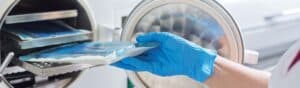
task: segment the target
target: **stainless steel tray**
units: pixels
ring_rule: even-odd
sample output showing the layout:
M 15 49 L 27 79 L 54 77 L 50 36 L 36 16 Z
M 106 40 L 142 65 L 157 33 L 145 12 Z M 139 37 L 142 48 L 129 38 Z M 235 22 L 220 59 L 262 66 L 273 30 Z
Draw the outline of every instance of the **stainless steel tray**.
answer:
M 32 12 L 35 12 L 35 10 L 42 10 L 38 7 L 46 7 L 47 9 L 56 8 L 58 9 L 53 9 L 52 11 L 62 10 L 66 10 L 67 8 L 65 7 L 73 7 L 70 9 L 74 9 L 78 10 L 78 15 L 75 19 L 65 20 L 63 21 L 67 21 L 68 24 L 72 24 L 72 26 L 73 26 L 80 29 L 86 29 L 92 32 L 91 34 L 86 34 L 90 37 L 88 38 L 91 39 L 91 37 L 95 37 L 94 32 L 96 28 L 96 23 L 91 10 L 88 5 L 86 0 L 62 0 L 64 1 L 58 0 L 46 0 L 42 1 L 38 0 L 0 0 L 0 26 L 2 29 L 2 25 L 6 25 L 5 20 L 10 13 L 16 12 L 15 8 L 20 8 L 20 6 L 34 6 L 30 9 L 26 8 L 31 11 L 31 10 L 36 9 Z M 78 71 L 71 75 L 62 75 L 65 76 L 70 76 L 70 77 L 59 79 L 55 79 L 55 81 L 44 80 L 44 81 L 37 83 L 32 87 L 43 88 L 64 88 L 66 87 L 76 79 L 80 73 L 80 71 Z M 49 18 L 45 19 L 43 20 L 53 20 Z M 44 74 L 46 75 L 53 75 L 52 73 L 50 74 Z M 50 10 L 46 10 L 41 12 L 49 11 Z M 0 50 L 1 54 L 3 54 L 3 51 L 1 51 Z M 4 46 L 0 46 L 1 49 Z M 39 76 L 35 75 L 37 76 L 35 77 L 41 77 Z M 45 4 L 46 5 L 42 5 L 40 4 Z M 75 15 L 77 14 L 73 14 L 73 16 Z M 2 55 L 0 56 L 4 56 L 6 55 Z M 3 43 L 2 40 L 1 43 Z M 48 77 L 43 77 L 46 78 Z
M 61 10 L 59 11 L 55 11 L 43 12 L 37 13 L 23 14 L 11 15 L 6 18 L 5 21 L 6 25 L 7 24 L 24 23 L 29 22 L 41 21 L 48 20 L 55 20 L 60 19 L 73 18 L 78 16 L 78 14 L 77 10 Z

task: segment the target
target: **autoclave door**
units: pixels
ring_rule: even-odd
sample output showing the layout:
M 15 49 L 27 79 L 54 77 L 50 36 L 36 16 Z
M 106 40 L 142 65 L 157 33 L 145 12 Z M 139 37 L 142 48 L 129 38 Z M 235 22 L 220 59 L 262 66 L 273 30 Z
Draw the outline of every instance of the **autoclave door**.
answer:
M 244 49 L 239 30 L 231 16 L 227 12 L 222 6 L 215 1 L 211 0 L 144 0 L 132 11 L 128 18 L 121 35 L 121 40 L 126 41 L 134 41 L 136 36 L 143 33 L 150 32 L 170 32 L 183 37 L 203 47 L 211 49 L 218 51 L 218 54 L 231 59 L 231 60 L 241 64 L 243 60 Z M 168 77 L 161 77 L 150 73 L 144 72 L 137 72 L 137 73 L 128 71 L 129 78 L 137 88 L 142 88 L 146 87 L 155 88 L 194 88 L 199 87 L 201 88 L 201 84 L 182 76 Z

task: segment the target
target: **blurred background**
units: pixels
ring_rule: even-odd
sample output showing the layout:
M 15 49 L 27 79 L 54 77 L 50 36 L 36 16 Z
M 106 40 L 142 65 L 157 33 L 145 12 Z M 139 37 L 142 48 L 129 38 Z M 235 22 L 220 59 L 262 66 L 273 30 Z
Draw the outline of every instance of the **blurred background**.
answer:
M 300 39 L 300 0 L 216 0 L 230 13 L 237 23 L 240 29 L 243 38 L 244 44 L 246 49 L 254 50 L 259 52 L 259 57 L 258 64 L 252 65 L 244 64 L 250 67 L 258 69 L 267 71 L 271 71 L 274 67 L 283 53 L 292 45 L 295 41 Z M 97 22 L 102 29 L 108 29 L 104 31 L 110 32 L 113 34 L 117 32 L 116 36 L 121 31 L 122 21 L 122 17 L 127 16 L 130 12 L 141 0 L 88 0 L 89 3 L 95 15 L 95 18 Z M 89 76 L 93 77 L 82 77 L 78 79 L 83 80 L 79 83 L 73 83 L 76 85 L 71 85 L 75 88 L 79 85 L 83 86 L 88 85 L 92 87 L 103 88 L 127 88 L 127 80 L 126 73 L 122 70 L 112 67 L 106 66 L 108 67 L 98 67 L 85 72 Z M 113 38 L 105 40 L 108 41 L 115 40 Z M 85 78 L 94 78 L 92 79 L 83 79 Z M 115 36 L 113 35 L 105 35 L 108 36 Z

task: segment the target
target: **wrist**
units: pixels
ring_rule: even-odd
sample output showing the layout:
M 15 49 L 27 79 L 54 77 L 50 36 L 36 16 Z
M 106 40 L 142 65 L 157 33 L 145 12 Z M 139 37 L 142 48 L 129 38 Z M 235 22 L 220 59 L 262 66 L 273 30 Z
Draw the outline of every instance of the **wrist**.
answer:
M 197 65 L 194 71 L 198 74 L 195 74 L 191 75 L 191 78 L 193 78 L 199 82 L 204 82 L 210 78 L 214 73 L 214 68 L 215 60 L 217 59 L 218 55 L 213 51 L 208 50 L 204 50 L 205 52 L 203 53 L 202 51 L 202 55 L 198 56 L 201 57 L 198 59 L 202 59 L 200 61 L 200 63 L 198 63 L 198 67 Z

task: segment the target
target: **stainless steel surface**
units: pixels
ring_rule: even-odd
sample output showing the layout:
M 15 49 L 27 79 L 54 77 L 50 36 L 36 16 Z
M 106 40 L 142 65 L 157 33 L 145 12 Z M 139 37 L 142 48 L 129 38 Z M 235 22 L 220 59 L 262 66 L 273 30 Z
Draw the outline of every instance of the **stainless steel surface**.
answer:
M 40 47 L 43 47 L 51 45 L 57 45 L 65 43 L 68 43 L 76 41 L 84 41 L 92 39 L 92 38 L 89 37 L 93 34 L 87 31 L 82 30 L 83 33 L 79 34 L 75 34 L 63 35 L 63 37 L 61 36 L 48 38 L 36 39 L 29 41 L 23 41 L 19 42 L 19 43 L 21 47 L 21 49 L 28 49 Z
M 2 27 L 2 25 L 5 20 L 4 21 L 5 18 L 5 16 L 6 18 L 8 14 L 11 10 L 19 1 L 20 0 L 0 0 L 0 27 Z
M 93 31 L 93 33 L 96 27 L 96 23 L 88 5 L 87 6 L 86 0 L 54 0 L 56 1 L 48 0 L 43 1 L 35 0 L 0 0 L 0 15 L 1 19 L 0 20 L 0 28 L 1 26 L 6 24 L 2 23 L 6 20 L 4 20 L 9 14 L 10 13 L 18 11 L 25 11 L 23 10 L 18 10 L 14 9 L 19 5 L 22 4 L 22 6 L 30 6 L 28 7 L 32 9 L 28 9 L 27 7 L 28 11 L 34 10 L 33 11 L 37 10 L 41 10 L 43 8 L 38 8 L 41 7 L 52 8 L 65 9 L 69 6 L 78 10 L 78 17 L 76 17 L 76 20 L 67 21 L 67 23 L 79 29 L 84 29 Z M 71 75 L 68 77 L 60 79 L 55 79 L 55 81 L 48 81 L 50 80 L 42 81 L 37 81 L 36 85 L 32 86 L 34 87 L 43 88 L 64 88 L 66 87 L 74 81 L 80 74 L 79 72 L 75 72 L 75 73 Z M 54 3 L 45 3 L 48 2 L 50 1 L 51 2 L 60 2 L 65 4 L 63 5 L 58 5 L 56 4 L 52 6 L 47 6 L 52 4 Z M 92 34 L 91 38 L 92 37 L 94 37 L 94 34 Z M 46 5 L 42 5 L 44 2 L 45 4 Z M 69 76 L 70 75 L 65 75 L 65 76 Z M 55 72 L 55 70 L 52 71 Z
M 9 67 L 5 69 L 3 74 L 11 74 L 21 72 L 27 71 L 19 66 L 11 66 L 13 67 Z
M 134 9 L 130 15 L 122 33 L 121 40 L 130 40 L 134 41 L 136 36 L 143 33 L 150 32 L 170 32 L 176 34 L 196 43 L 201 46 L 207 48 L 217 50 L 220 55 L 227 57 L 236 62 L 241 63 L 243 58 L 243 50 L 244 50 L 239 30 L 235 23 L 231 17 L 217 2 L 209 0 L 147 0 L 142 2 Z M 138 88 L 147 87 L 175 87 L 182 88 L 199 87 L 200 85 L 190 80 L 181 80 L 180 81 L 181 77 L 175 77 L 174 79 L 179 78 L 173 81 L 176 86 L 168 84 L 162 85 L 162 80 L 167 81 L 172 78 L 159 77 L 155 75 L 148 73 L 138 73 L 128 72 L 129 77 Z
M 60 11 L 56 11 L 46 12 L 37 13 L 23 14 L 17 15 L 19 14 L 13 15 L 9 15 L 11 16 L 6 17 L 6 19 L 5 23 L 8 24 L 20 23 L 31 22 L 37 21 L 52 20 L 62 19 L 63 17 L 63 19 L 68 18 L 77 17 L 78 15 L 78 14 L 77 10 L 64 10 Z
M 134 35 L 135 36 L 130 39 L 134 41 L 136 36 L 143 33 L 152 32 L 171 32 L 178 35 L 183 37 L 197 44 L 210 49 L 218 51 L 219 49 L 219 54 L 223 55 L 227 55 L 225 51 L 229 51 L 227 50 L 223 50 L 223 51 L 220 49 L 226 49 L 224 48 L 229 46 L 226 40 L 228 40 L 225 36 L 222 28 L 221 27 L 214 18 L 207 13 L 203 11 L 200 9 L 193 9 L 197 7 L 182 3 L 183 4 L 179 3 L 177 4 L 173 4 L 161 6 L 149 12 L 147 15 L 143 16 L 137 25 L 134 31 Z M 169 9 L 174 9 L 172 10 Z
M 88 68 L 92 67 L 92 65 L 84 64 L 66 64 L 50 63 L 34 63 L 24 62 L 23 64 L 22 62 L 22 67 L 27 70 L 39 76 L 46 77 L 50 76 L 54 76 L 63 74 L 75 72 L 80 71 L 84 69 L 88 69 Z
M 15 55 L 14 52 L 10 52 L 6 57 L 4 61 L 1 65 L 0 69 L 0 73 L 4 73 L 3 72 L 7 67 L 8 65 L 11 61 Z
M 1 75 L 0 76 L 0 88 L 13 88 L 12 85 L 10 85 L 8 81 Z

